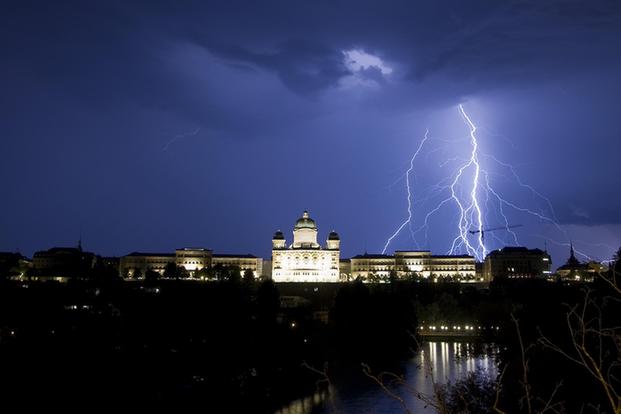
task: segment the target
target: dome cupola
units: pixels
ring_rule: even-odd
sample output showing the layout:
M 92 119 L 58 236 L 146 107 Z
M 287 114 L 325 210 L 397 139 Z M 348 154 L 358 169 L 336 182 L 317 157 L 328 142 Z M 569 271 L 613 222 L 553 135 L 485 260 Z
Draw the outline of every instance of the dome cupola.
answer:
M 316 231 L 317 227 L 316 224 L 314 220 L 310 218 L 308 211 L 304 211 L 302 217 L 298 219 L 294 227 L 294 230 L 305 228 L 311 229 L 315 229 Z
M 321 247 L 317 242 L 317 234 L 318 232 L 316 224 L 314 220 L 310 218 L 308 211 L 304 211 L 303 216 L 296 221 L 293 232 L 293 241 L 292 248 L 303 249 L 317 249 Z

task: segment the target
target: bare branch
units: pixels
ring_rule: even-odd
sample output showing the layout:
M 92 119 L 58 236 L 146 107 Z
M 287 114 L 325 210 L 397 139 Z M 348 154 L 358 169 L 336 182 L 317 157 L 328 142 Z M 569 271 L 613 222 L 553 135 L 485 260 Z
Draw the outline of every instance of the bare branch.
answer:
M 391 390 L 384 382 L 381 377 L 382 373 L 378 376 L 373 375 L 370 368 L 367 364 L 362 363 L 362 369 L 364 374 L 371 379 L 378 385 L 382 388 L 383 391 L 392 398 L 399 402 L 405 413 L 411 414 L 411 412 L 403 398 Z

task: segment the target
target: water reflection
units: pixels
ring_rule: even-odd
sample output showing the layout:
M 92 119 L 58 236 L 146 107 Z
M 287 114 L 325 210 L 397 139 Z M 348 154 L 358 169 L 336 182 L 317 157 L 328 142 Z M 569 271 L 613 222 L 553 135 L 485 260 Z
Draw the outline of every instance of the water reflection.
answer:
M 293 401 L 288 405 L 276 411 L 275 414 L 307 414 L 329 412 L 333 412 L 337 410 L 333 398 L 337 391 L 331 387 L 326 389 L 321 391 L 316 391 L 313 395 Z
M 496 375 L 496 366 L 493 359 L 493 355 L 495 352 L 495 346 L 487 344 L 479 344 L 456 342 L 425 342 L 419 353 L 414 359 L 420 367 L 421 373 L 431 376 L 438 382 L 443 382 L 452 381 L 461 378 L 469 372 L 480 369 L 492 376 Z
M 494 345 L 468 342 L 449 342 L 431 341 L 423 343 L 419 352 L 414 358 L 404 363 L 403 370 L 404 385 L 392 389 L 404 400 L 410 411 L 418 413 L 434 413 L 433 409 L 428 407 L 417 395 L 433 396 L 434 382 L 439 383 L 454 382 L 465 377 L 470 372 L 480 370 L 494 379 L 498 373 L 494 358 L 497 349 Z M 335 412 L 349 414 L 370 412 L 380 414 L 398 413 L 403 412 L 402 405 L 360 372 L 352 374 L 351 381 L 341 381 L 334 384 L 329 393 L 325 391 L 297 400 L 277 411 L 276 414 L 326 414 Z

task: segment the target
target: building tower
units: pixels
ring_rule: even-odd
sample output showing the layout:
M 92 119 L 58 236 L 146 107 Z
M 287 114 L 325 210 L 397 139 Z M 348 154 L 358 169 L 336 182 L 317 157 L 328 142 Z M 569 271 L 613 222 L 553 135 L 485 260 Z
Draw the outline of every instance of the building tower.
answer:
M 304 211 L 302 217 L 297 220 L 293 232 L 293 243 L 291 248 L 298 249 L 302 248 L 315 249 L 319 249 L 320 246 L 317 242 L 317 234 L 318 232 L 316 224 L 314 220 L 310 218 L 308 211 Z
M 274 235 L 272 241 L 272 246 L 273 250 L 281 249 L 285 249 L 286 247 L 286 241 L 284 235 L 279 229 Z
M 327 239 L 326 244 L 328 250 L 339 250 L 340 248 L 340 238 L 338 234 L 333 229 L 329 234 Z

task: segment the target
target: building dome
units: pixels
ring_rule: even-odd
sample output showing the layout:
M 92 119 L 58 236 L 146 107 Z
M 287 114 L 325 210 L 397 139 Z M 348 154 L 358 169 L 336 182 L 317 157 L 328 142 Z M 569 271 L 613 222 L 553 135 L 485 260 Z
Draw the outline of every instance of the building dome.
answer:
M 309 213 L 306 211 L 304 211 L 303 216 L 297 220 L 294 229 L 295 230 L 306 228 L 316 230 L 317 228 L 315 221 L 309 217 Z
M 274 233 L 273 240 L 285 240 L 284 235 L 282 231 L 279 230 Z
M 333 231 L 330 232 L 328 236 L 328 240 L 340 240 L 338 233 L 333 230 Z

